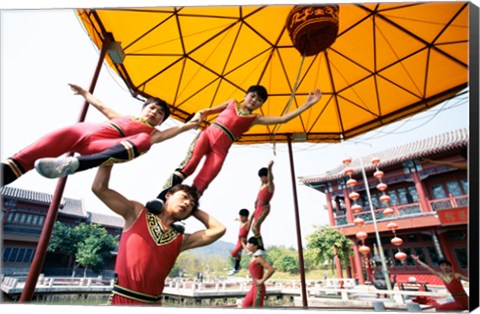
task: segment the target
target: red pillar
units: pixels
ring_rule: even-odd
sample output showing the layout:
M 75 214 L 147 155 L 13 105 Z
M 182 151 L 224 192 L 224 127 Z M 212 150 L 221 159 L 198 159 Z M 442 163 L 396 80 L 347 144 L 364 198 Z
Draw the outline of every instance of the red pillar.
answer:
M 353 258 L 354 258 L 355 265 L 355 269 L 359 284 L 364 285 L 365 283 L 365 279 L 363 273 L 362 261 L 361 258 L 359 250 L 357 245 L 353 245 L 354 254 Z
M 67 177 L 62 177 L 58 179 L 54 194 L 53 195 L 40 236 L 32 263 L 21 295 L 18 302 L 23 303 L 32 299 L 45 257 L 47 248 L 53 229 L 54 224 L 57 218 L 58 210 L 66 183 Z M 107 34 L 101 50 L 96 69 L 89 88 L 89 92 L 92 93 L 96 85 L 104 59 L 106 55 L 112 39 L 111 34 Z M 78 122 L 84 122 L 89 105 L 89 104 L 86 100 L 79 117 Z
M 419 175 L 418 172 L 412 172 L 411 175 L 415 185 L 419 198 L 419 200 L 421 212 L 431 212 L 432 210 L 427 200 L 426 193 L 423 184 Z
M 329 222 L 330 226 L 336 226 L 336 223 L 333 211 L 332 200 L 330 192 L 326 192 L 326 199 L 328 212 Z

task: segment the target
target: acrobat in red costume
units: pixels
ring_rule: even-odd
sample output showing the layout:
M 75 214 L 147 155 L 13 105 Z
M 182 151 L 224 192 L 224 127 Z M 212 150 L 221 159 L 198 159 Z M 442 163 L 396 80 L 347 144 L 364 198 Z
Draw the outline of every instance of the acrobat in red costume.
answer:
M 249 291 L 246 295 L 244 299 L 242 304 L 242 308 L 251 307 L 263 307 L 264 303 L 264 299 L 266 294 L 265 284 L 258 284 L 257 280 L 262 278 L 264 274 L 264 270 L 263 266 L 259 264 L 254 260 L 249 264 L 248 270 L 253 281 L 251 287 Z
M 114 286 L 112 290 L 113 297 L 111 301 L 113 305 L 120 304 L 127 305 L 150 304 L 160 305 L 165 280 L 173 266 L 181 250 L 183 235 L 174 228 L 164 231 L 160 225 L 155 215 L 144 209 L 132 226 L 123 232 L 120 241 L 115 269 L 116 277 Z
M 230 148 L 233 142 L 249 129 L 253 123 L 258 118 L 256 114 L 245 113 L 236 101 L 232 100 L 225 109 L 220 114 L 212 125 L 203 130 L 190 146 L 186 158 L 175 171 L 165 184 L 163 190 L 157 198 L 163 199 L 168 189 L 174 185 L 179 184 L 193 173 L 201 160 L 205 156 L 206 158 L 202 167 L 193 181 L 193 185 L 202 193 L 206 190 L 208 186 L 220 171 Z
M 456 277 L 452 277 L 451 281 L 448 283 L 444 281 L 444 283 L 447 289 L 451 294 L 454 299 L 454 301 L 435 306 L 436 311 L 459 311 L 468 310 L 469 298 L 460 281 Z
M 152 126 L 132 116 L 122 116 L 124 117 L 115 118 L 103 123 L 82 122 L 71 125 L 52 132 L 42 137 L 34 143 L 6 160 L 6 165 L 10 169 L 7 169 L 3 163 L 3 168 L 14 173 L 16 177 L 2 184 L 7 184 L 29 171 L 33 168 L 36 160 L 45 157 L 56 157 L 71 151 L 76 152 L 82 155 L 89 155 L 95 153 L 101 152 L 118 144 L 121 144 L 119 158 L 112 157 L 117 161 L 125 161 L 133 159 L 149 150 L 151 146 L 151 140 L 150 136 L 156 129 Z
M 263 240 L 261 234 L 261 226 L 264 221 L 270 212 L 270 202 L 273 196 L 274 191 L 275 187 L 273 180 L 273 172 L 272 170 L 274 162 L 270 160 L 268 167 L 263 167 L 258 171 L 258 175 L 261 181 L 261 185 L 255 203 L 255 210 L 253 214 L 252 232 L 257 239 L 261 249 L 264 249 L 264 245 Z
M 248 228 L 247 230 L 248 225 L 248 221 L 246 222 L 242 222 L 239 230 L 238 239 L 235 247 L 234 248 L 231 252 L 231 257 L 236 257 L 238 258 L 240 254 L 241 256 L 241 251 L 243 250 L 242 239 L 246 239 L 248 235 Z
M 185 159 L 166 182 L 161 193 L 151 203 L 160 203 L 165 201 L 165 195 L 170 187 L 180 183 L 194 172 L 201 159 L 205 156 L 206 158 L 203 166 L 194 180 L 193 183 L 202 194 L 212 181 L 218 174 L 224 162 L 229 149 L 233 142 L 247 131 L 253 125 L 272 125 L 285 123 L 296 117 L 320 100 L 321 96 L 320 90 L 316 89 L 313 93 L 309 93 L 306 103 L 300 107 L 292 111 L 281 116 L 264 116 L 253 114 L 253 111 L 260 108 L 268 98 L 267 90 L 261 85 L 249 86 L 242 105 L 238 104 L 236 100 L 226 102 L 218 107 L 202 110 L 202 114 L 206 116 L 213 114 L 220 113 L 213 124 L 201 132 L 191 145 Z M 155 205 L 161 207 L 161 204 Z

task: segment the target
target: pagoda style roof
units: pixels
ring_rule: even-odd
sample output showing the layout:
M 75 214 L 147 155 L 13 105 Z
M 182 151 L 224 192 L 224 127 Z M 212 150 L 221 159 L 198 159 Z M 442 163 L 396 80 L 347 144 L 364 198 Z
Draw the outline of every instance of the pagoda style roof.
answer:
M 51 204 L 53 196 L 52 194 L 22 189 L 8 186 L 3 186 L 0 193 L 2 197 L 8 197 L 14 199 L 18 201 L 24 201 L 48 206 Z M 60 203 L 59 209 L 59 213 L 66 215 L 79 217 L 83 218 L 87 218 L 87 214 L 83 208 L 83 202 L 82 200 L 65 197 L 63 197 Z
M 469 135 L 468 128 L 463 128 L 444 133 L 428 138 L 395 147 L 355 159 L 348 165 L 342 164 L 322 174 L 309 176 L 298 177 L 300 182 L 307 185 L 322 183 L 340 179 L 345 176 L 344 169 L 351 166 L 354 170 L 354 175 L 362 172 L 360 158 L 363 162 L 365 171 L 370 171 L 375 170 L 375 166 L 371 164 L 372 157 L 378 157 L 380 161 L 379 167 L 385 168 L 409 160 L 428 158 L 467 147 L 469 140 Z
M 109 215 L 93 212 L 88 212 L 89 217 L 88 221 L 93 224 L 98 224 L 104 226 L 109 226 L 119 228 L 123 228 L 124 224 L 124 220 L 121 216 L 117 215 Z

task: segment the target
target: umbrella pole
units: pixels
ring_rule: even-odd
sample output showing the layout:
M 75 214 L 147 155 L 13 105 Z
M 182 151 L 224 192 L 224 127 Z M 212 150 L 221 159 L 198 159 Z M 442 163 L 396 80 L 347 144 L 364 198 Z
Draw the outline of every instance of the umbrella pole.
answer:
M 308 308 L 307 295 L 306 290 L 305 275 L 304 264 L 302 243 L 300 225 L 299 217 L 298 202 L 296 186 L 295 173 L 294 168 L 292 148 L 291 139 L 292 135 L 288 136 L 288 144 L 290 165 L 292 182 L 292 186 L 294 202 L 295 216 L 296 225 L 297 241 L 299 259 L 300 273 L 301 280 L 302 302 L 304 308 Z
M 23 290 L 19 300 L 20 303 L 31 301 L 33 296 L 40 272 L 42 268 L 48 245 L 61 201 L 63 192 L 66 184 L 67 176 L 60 178 L 57 182 L 56 188 L 49 207 L 36 250 Z M 110 36 L 106 36 L 92 81 L 89 90 L 92 94 L 94 89 L 106 54 L 111 42 Z M 84 121 L 89 104 L 86 100 L 80 114 L 79 121 L 80 122 Z M 69 153 L 70 156 L 74 154 Z

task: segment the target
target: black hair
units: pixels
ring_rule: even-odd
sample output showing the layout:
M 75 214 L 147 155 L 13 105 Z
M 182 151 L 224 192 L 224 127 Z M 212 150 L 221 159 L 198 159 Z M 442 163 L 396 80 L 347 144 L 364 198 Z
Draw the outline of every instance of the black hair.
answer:
M 248 243 L 250 243 L 254 245 L 259 246 L 258 239 L 254 236 L 253 236 L 249 238 L 247 242 Z
M 162 99 L 156 97 L 152 97 L 148 99 L 147 99 L 143 105 L 142 108 L 144 108 L 148 105 L 152 103 L 156 104 L 158 106 L 163 109 L 164 113 L 164 117 L 162 122 L 166 120 L 170 116 L 170 112 L 169 105 L 167 102 Z
M 268 97 L 268 93 L 265 87 L 261 85 L 252 85 L 254 86 L 250 86 L 247 91 L 247 94 L 253 92 L 251 93 L 256 93 L 259 97 L 263 99 L 264 103 L 266 101 Z
M 239 212 L 239 215 L 242 216 L 247 216 L 248 218 L 249 214 L 249 210 L 244 208 L 245 209 L 241 209 Z
M 199 206 L 199 202 L 200 194 L 198 190 L 195 186 L 193 186 L 182 184 L 177 184 L 168 190 L 168 192 L 173 194 L 177 192 L 178 191 L 183 191 L 192 197 L 193 201 L 192 213 L 196 210 L 197 210 Z
M 258 171 L 258 176 L 260 177 L 269 175 L 268 174 L 268 168 L 264 167 L 262 168 Z
M 451 262 L 445 259 L 439 259 L 438 262 L 439 267 L 441 264 L 446 264 L 451 267 L 452 266 Z

